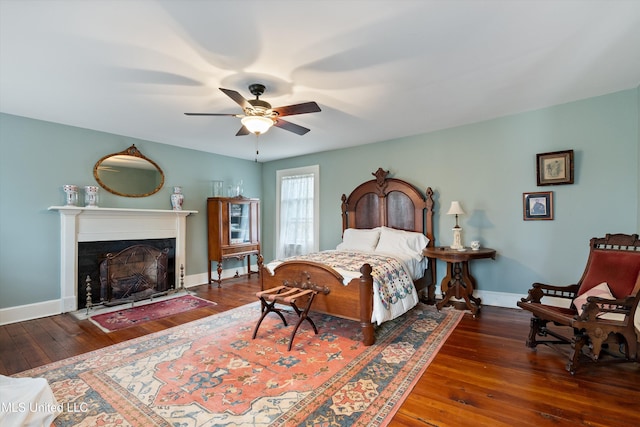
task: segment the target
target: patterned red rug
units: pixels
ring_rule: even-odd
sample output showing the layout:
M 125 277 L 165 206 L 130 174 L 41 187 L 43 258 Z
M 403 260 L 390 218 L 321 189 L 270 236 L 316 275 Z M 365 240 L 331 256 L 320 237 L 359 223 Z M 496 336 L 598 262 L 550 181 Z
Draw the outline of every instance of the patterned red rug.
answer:
M 260 312 L 259 304 L 254 303 L 233 310 L 21 373 L 16 376 L 46 377 L 64 411 L 53 423 L 58 426 L 93 425 L 171 426 L 383 426 L 388 423 L 463 315 L 460 311 L 437 312 L 434 307 L 420 304 L 408 313 L 376 329 L 376 344 L 368 347 L 362 346 L 358 323 L 315 313 L 311 314 L 320 332 L 317 336 L 305 321 L 300 328 L 291 351 L 287 351 L 289 336 L 295 321 L 295 313 L 287 313 L 289 326 L 285 328 L 278 316 L 270 315 L 263 321 L 255 341 L 251 337 Z
M 190 295 L 185 295 L 173 298 L 157 302 L 132 307 L 108 313 L 94 315 L 89 318 L 105 332 L 110 332 L 138 325 L 148 321 L 155 320 L 173 315 L 206 306 L 215 305 L 215 303 L 207 300 Z

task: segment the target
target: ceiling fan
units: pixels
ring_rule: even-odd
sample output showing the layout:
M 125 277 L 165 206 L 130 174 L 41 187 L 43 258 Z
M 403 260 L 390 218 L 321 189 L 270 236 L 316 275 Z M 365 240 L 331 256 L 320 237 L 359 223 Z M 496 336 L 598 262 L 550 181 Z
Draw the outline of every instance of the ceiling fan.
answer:
M 241 94 L 236 91 L 222 88 L 219 89 L 242 107 L 244 114 L 206 113 L 185 113 L 185 115 L 194 116 L 233 116 L 241 119 L 242 126 L 236 134 L 236 136 L 247 135 L 251 133 L 258 135 L 265 133 L 272 125 L 299 135 L 303 135 L 310 131 L 309 129 L 284 120 L 281 117 L 292 115 L 320 112 L 321 110 L 316 102 L 310 102 L 274 108 L 267 102 L 259 99 L 265 90 L 265 86 L 258 83 L 249 85 L 249 90 L 256 98 L 252 100 L 245 99 Z

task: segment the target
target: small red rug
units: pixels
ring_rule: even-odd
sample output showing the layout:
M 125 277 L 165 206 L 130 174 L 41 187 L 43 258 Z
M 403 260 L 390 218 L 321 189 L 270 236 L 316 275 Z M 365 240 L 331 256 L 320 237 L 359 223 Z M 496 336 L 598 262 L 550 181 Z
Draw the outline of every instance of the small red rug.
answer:
M 190 295 L 182 296 L 144 305 L 136 306 L 118 311 L 91 316 L 89 319 L 99 326 L 103 331 L 110 332 L 142 324 L 142 323 L 170 316 L 176 314 L 207 306 L 215 305 L 215 303 L 207 300 Z

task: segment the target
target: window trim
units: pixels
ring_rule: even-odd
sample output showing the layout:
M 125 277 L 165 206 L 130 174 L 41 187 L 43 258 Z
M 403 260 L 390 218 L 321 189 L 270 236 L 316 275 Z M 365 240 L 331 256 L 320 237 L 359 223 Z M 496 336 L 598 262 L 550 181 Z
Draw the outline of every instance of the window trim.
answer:
M 314 252 L 319 251 L 319 216 L 320 208 L 319 196 L 320 184 L 319 186 L 320 179 L 319 164 L 309 166 L 278 170 L 276 172 L 276 204 L 275 227 L 274 252 L 275 256 L 278 257 L 278 250 L 280 235 L 280 215 L 282 178 L 294 175 L 310 174 L 314 174 L 314 202 L 313 249 Z

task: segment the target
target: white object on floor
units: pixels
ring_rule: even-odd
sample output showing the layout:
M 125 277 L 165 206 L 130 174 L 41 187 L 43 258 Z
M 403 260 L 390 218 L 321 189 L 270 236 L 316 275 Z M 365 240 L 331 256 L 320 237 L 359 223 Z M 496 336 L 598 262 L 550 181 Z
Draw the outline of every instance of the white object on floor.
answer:
M 57 401 L 46 379 L 42 378 L 16 378 L 0 375 L 0 426 L 38 427 L 48 427 L 62 411 L 62 406 Z

